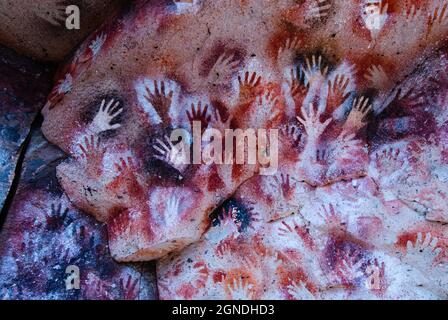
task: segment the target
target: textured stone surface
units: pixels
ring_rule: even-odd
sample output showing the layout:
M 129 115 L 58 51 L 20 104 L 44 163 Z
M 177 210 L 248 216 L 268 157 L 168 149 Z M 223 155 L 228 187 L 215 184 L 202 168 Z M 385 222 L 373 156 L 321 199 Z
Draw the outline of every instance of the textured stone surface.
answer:
M 25 158 L 21 180 L 0 235 L 0 299 L 127 299 L 131 300 L 146 299 L 154 299 L 156 295 L 154 267 L 150 264 L 119 265 L 109 256 L 106 228 L 73 207 L 61 189 L 55 175 L 55 167 L 65 156 L 59 149 L 51 145 L 44 139 L 39 130 L 34 130 Z M 80 272 L 80 290 L 66 290 L 66 268 L 73 265 L 78 267 Z
M 19 56 L 4 47 L 0 47 L 0 207 L 3 207 L 4 202 L 8 194 L 15 175 L 15 170 L 22 145 L 27 137 L 32 123 L 45 103 L 45 99 L 51 88 L 52 82 L 52 73 L 50 69 Z
M 14 49 L 19 53 L 33 58 L 40 61 L 60 62 L 88 35 L 103 23 L 105 19 L 113 16 L 116 12 L 127 1 L 119 0 L 76 0 L 72 1 L 58 0 L 42 0 L 36 1 L 16 0 L 12 1 L 2 0 L 0 4 L 0 43 Z M 65 25 L 66 14 L 64 9 L 69 5 L 77 5 L 81 11 L 80 30 L 68 30 Z
M 384 195 L 372 179 L 367 177 L 347 182 L 338 182 L 330 186 L 313 189 L 296 181 L 294 176 L 289 176 L 295 195 L 300 195 L 295 204 L 290 202 L 292 215 L 272 221 L 272 215 L 284 201 L 281 197 L 269 204 L 269 195 L 275 194 L 277 181 L 273 177 L 265 178 L 256 177 L 241 186 L 235 196 L 217 211 L 213 225 L 201 241 L 188 247 L 179 254 L 174 254 L 159 261 L 157 265 L 158 285 L 161 299 L 389 299 L 446 299 L 448 294 L 446 226 L 430 222 L 400 201 L 384 201 Z M 260 190 L 264 190 L 263 197 L 259 196 Z
M 44 135 L 72 156 L 58 167 L 58 177 L 72 203 L 108 225 L 110 247 L 114 258 L 120 261 L 142 261 L 164 258 L 157 263 L 161 298 L 420 298 L 446 298 L 447 277 L 446 146 L 446 91 L 448 84 L 445 38 L 447 34 L 446 14 L 448 5 L 445 1 L 300 1 L 228 0 L 219 2 L 209 1 L 138 1 L 116 21 L 90 37 L 64 69 L 45 108 Z M 258 177 L 260 165 L 180 165 L 173 146 L 165 146 L 170 153 L 161 158 L 161 140 L 175 128 L 191 129 L 193 119 L 222 132 L 227 128 L 279 129 L 279 170 L 274 177 Z M 230 204 L 209 215 L 233 194 Z

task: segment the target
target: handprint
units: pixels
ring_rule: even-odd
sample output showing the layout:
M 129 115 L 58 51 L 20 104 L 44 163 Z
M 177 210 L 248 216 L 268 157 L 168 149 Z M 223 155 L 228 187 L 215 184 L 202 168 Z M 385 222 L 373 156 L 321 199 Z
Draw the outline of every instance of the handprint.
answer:
M 290 76 L 287 80 L 289 91 L 290 96 L 294 99 L 295 105 L 301 107 L 309 89 L 309 83 L 305 84 L 306 79 L 305 77 L 305 73 L 303 72 L 301 67 L 293 67 L 290 71 Z
M 218 245 L 217 245 L 215 250 L 218 257 L 223 258 L 225 258 L 227 254 L 228 255 L 231 256 L 232 252 L 233 242 L 232 244 L 232 239 L 226 238 L 222 240 L 221 240 Z
M 257 104 L 258 106 L 266 108 L 268 110 L 272 110 L 277 102 L 278 102 L 278 97 L 274 95 L 271 91 L 265 91 L 267 92 L 257 97 Z
M 114 98 L 106 105 L 106 101 L 107 100 L 103 99 L 99 110 L 94 119 L 92 123 L 93 131 L 97 134 L 105 131 L 118 129 L 122 125 L 117 123 L 115 124 L 111 124 L 117 116 L 118 116 L 123 112 L 123 108 L 119 108 L 120 102 L 118 101 L 114 103 Z
M 356 254 L 350 254 L 347 258 L 343 259 L 341 263 L 338 267 L 338 271 L 339 275 L 346 284 L 353 284 L 358 278 L 364 277 L 364 271 L 360 268 L 364 265 L 366 261 L 362 258 L 358 259 Z
M 99 280 L 96 284 L 93 289 L 94 294 L 90 298 L 90 299 L 101 300 L 112 300 L 112 297 L 110 293 L 109 294 L 109 289 L 106 284 L 105 284 Z
M 257 90 L 256 90 L 259 86 L 261 82 L 261 76 L 258 76 L 256 72 L 253 72 L 251 75 L 249 72 L 245 72 L 244 79 L 240 76 L 238 76 L 239 88 L 239 104 L 243 104 L 253 99 L 253 97 L 257 95 Z
M 243 277 L 237 277 L 239 278 L 234 278 L 232 282 L 228 285 L 228 289 L 230 293 L 231 297 L 231 300 L 251 300 L 254 298 L 253 285 L 249 283 L 248 279 L 243 279 Z
M 138 278 L 134 280 L 132 276 L 128 274 L 128 277 L 126 281 L 122 278 L 120 280 L 120 287 L 122 294 L 123 300 L 136 300 L 138 297 L 140 289 L 139 287 L 140 279 L 138 279 Z
M 251 107 L 253 111 L 248 114 L 248 118 L 245 122 L 244 125 L 249 128 L 259 128 L 260 126 L 269 127 L 273 121 L 276 121 L 281 114 L 281 109 L 277 107 L 277 102 L 279 101 L 279 97 L 275 95 L 272 91 L 266 90 L 265 92 L 257 97 Z
M 190 162 L 189 153 L 186 149 L 190 147 L 186 143 L 182 141 L 176 144 L 177 145 L 173 144 L 168 136 L 165 136 L 165 142 L 162 140 L 157 138 L 155 143 L 153 147 L 157 153 L 155 156 L 158 159 L 167 163 L 180 172 L 182 172 Z
M 44 259 L 48 259 L 46 257 L 43 259 L 41 255 L 43 246 L 44 245 L 42 241 L 37 241 L 29 234 L 31 233 L 26 232 L 23 237 L 22 241 L 19 248 L 12 251 L 12 255 L 15 260 L 19 274 L 25 275 L 29 275 L 31 272 L 35 272 L 39 273 L 43 271 L 43 269 L 41 270 L 41 265 L 47 263 Z M 29 267 L 31 264 L 32 270 Z
M 107 34 L 102 33 L 98 35 L 97 35 L 95 39 L 91 41 L 87 49 L 82 53 L 80 55 L 76 60 L 75 64 L 81 64 L 86 63 L 92 60 L 101 50 L 107 38 Z
M 295 38 L 287 38 L 285 43 L 278 50 L 277 56 L 277 60 L 280 70 L 284 67 L 293 63 L 301 42 L 297 37 L 293 37 Z
M 300 226 L 297 222 L 296 220 L 293 220 L 291 224 L 285 221 L 283 221 L 282 220 L 281 225 L 278 229 L 278 236 L 283 237 L 289 237 L 291 234 L 299 239 L 301 239 L 299 233 Z
M 276 175 L 273 180 L 274 180 L 271 184 L 275 191 L 276 190 L 280 191 L 280 195 L 285 199 L 289 199 L 293 196 L 296 186 L 296 182 L 294 182 L 290 175 L 286 174 L 280 174 L 280 178 Z
M 64 78 L 64 79 L 58 81 L 56 88 L 58 94 L 65 94 L 70 92 L 72 88 L 73 80 L 72 75 L 69 73 L 67 73 Z
M 229 206 L 227 209 L 223 208 L 222 207 L 222 212 L 219 216 L 219 220 L 221 225 L 232 224 L 234 224 L 236 217 L 236 208 L 232 206 Z
M 261 221 L 262 221 L 258 212 L 254 212 L 254 207 L 250 207 L 245 210 L 236 209 L 235 214 L 235 219 L 234 221 L 237 227 L 239 232 L 243 232 L 249 228 L 253 230 L 255 230 L 255 226 Z
M 261 76 L 257 76 L 257 74 L 256 72 L 248 73 L 250 72 L 245 72 L 244 80 L 241 76 L 238 76 L 238 80 L 240 85 L 240 91 L 241 89 L 241 88 L 245 88 L 248 90 L 257 86 L 261 83 Z
M 380 31 L 383 27 L 388 17 L 387 10 L 388 12 L 388 3 L 384 4 L 382 0 L 377 3 L 366 3 L 362 16 L 367 29 L 370 31 L 372 38 L 376 38 Z
M 369 102 L 369 98 L 362 97 L 358 99 L 356 97 L 353 102 L 351 111 L 345 123 L 344 128 L 347 132 L 356 132 L 363 127 L 365 119 L 372 110 L 372 106 Z
M 223 53 L 219 57 L 210 71 L 208 77 L 208 82 L 214 86 L 219 85 L 225 84 L 229 82 L 232 75 L 240 63 L 240 59 L 235 59 L 235 54 Z
M 95 136 L 96 135 L 91 135 L 89 140 L 89 137 L 84 137 L 84 143 L 78 145 L 80 149 L 81 153 L 81 158 L 87 160 L 85 161 L 89 164 L 97 164 L 101 161 L 105 151 L 101 146 L 99 137 Z
M 63 211 L 62 204 L 59 204 L 57 207 L 53 204 L 51 204 L 51 212 L 46 214 L 46 225 L 47 229 L 53 231 L 60 230 L 64 224 L 65 221 L 64 221 L 67 216 L 69 209 L 67 208 L 66 207 Z
M 343 130 L 340 135 L 333 142 L 330 147 L 329 162 L 337 161 L 339 159 L 346 159 L 351 157 L 350 152 L 359 150 L 362 146 L 362 141 L 358 139 L 355 139 L 356 134 L 352 133 L 348 133 Z
M 318 148 L 316 151 L 316 156 L 314 160 L 315 163 L 319 163 L 324 164 L 328 163 L 329 159 L 329 153 L 327 149 L 325 148 Z
M 46 21 L 52 25 L 57 27 L 62 26 L 65 21 L 67 16 L 66 11 L 67 5 L 65 0 L 39 0 L 31 3 L 34 7 L 36 16 Z
M 166 226 L 170 227 L 174 227 L 175 223 L 175 222 L 179 217 L 179 210 L 180 200 L 177 196 L 173 194 L 169 199 L 165 208 L 164 214 L 164 218 Z
M 292 6 L 287 10 L 283 14 L 289 23 L 293 24 L 299 28 L 305 29 L 310 28 L 317 22 L 321 21 L 329 15 L 331 7 L 329 0 L 305 0 Z
M 345 76 L 346 75 L 341 75 L 337 74 L 333 81 L 331 80 L 328 81 L 328 85 L 327 108 L 329 110 L 334 110 L 340 106 L 348 97 L 350 93 L 346 91 L 350 82 L 350 78 Z
M 164 81 L 158 81 L 154 80 L 153 84 L 153 88 L 149 88 L 149 86 L 146 86 L 146 93 L 145 98 L 154 108 L 161 118 L 163 123 L 169 123 L 169 113 L 173 98 L 174 92 L 171 88 L 166 88 L 166 85 Z
M 279 131 L 282 138 L 286 138 L 286 141 L 294 146 L 296 146 L 301 142 L 302 134 L 301 130 L 296 126 L 294 125 L 286 125 L 281 127 Z
M 225 238 L 218 243 L 215 250 L 217 256 L 225 261 L 233 261 L 237 262 L 244 268 L 255 268 L 257 263 L 257 256 L 253 254 L 244 252 L 243 254 L 241 244 L 235 237 L 230 236 Z
M 58 80 L 55 86 L 52 90 L 48 98 L 48 103 L 45 105 L 49 107 L 49 110 L 53 109 L 59 102 L 61 102 L 66 94 L 71 92 L 73 84 L 73 78 L 71 74 L 67 73 L 64 77 L 63 79 Z
M 368 68 L 366 73 L 365 73 L 364 77 L 368 82 L 369 80 L 369 85 L 373 88 L 377 89 L 382 90 L 386 88 L 390 82 L 389 78 L 381 65 L 373 65 Z
M 257 97 L 256 102 L 257 107 L 264 113 L 268 112 L 269 116 L 268 117 L 270 121 L 274 119 L 280 114 L 280 110 L 276 109 L 276 105 L 278 101 L 278 96 L 276 96 L 270 91 L 266 91 L 265 93 Z
M 89 176 L 94 177 L 99 177 L 101 174 L 103 169 L 102 164 L 103 158 L 106 150 L 101 146 L 99 137 L 91 135 L 89 140 L 89 137 L 84 137 L 84 142 L 78 145 L 81 152 L 80 158 L 85 160 L 84 164 L 86 168 L 86 172 Z
M 319 149 L 320 140 L 323 133 L 332 121 L 332 118 L 329 118 L 322 123 L 320 119 L 321 113 L 318 107 L 314 107 L 314 105 L 310 103 L 308 113 L 303 104 L 302 106 L 302 113 L 303 117 L 297 116 L 297 120 L 301 123 L 306 134 L 306 138 L 303 151 L 301 155 L 300 170 L 303 170 L 303 174 L 306 175 L 307 182 L 314 185 L 320 183 L 326 169 L 328 152 L 324 149 Z
M 129 234 L 130 230 L 129 221 L 129 212 L 123 212 L 111 218 L 111 222 L 107 224 L 108 230 L 108 234 L 112 237 L 121 237 L 126 234 Z
M 448 91 L 442 91 L 444 92 L 440 92 L 436 93 L 434 98 L 432 98 L 431 105 L 433 105 L 437 107 L 437 111 L 436 121 L 438 126 L 440 127 L 445 124 L 448 120 Z
M 442 250 L 441 248 L 437 247 L 438 242 L 438 238 L 432 236 L 430 232 L 426 233 L 424 240 L 422 234 L 420 231 L 414 244 L 411 240 L 407 241 L 405 260 L 412 265 L 414 265 L 423 269 L 423 271 L 429 271 L 433 265 L 439 255 L 441 254 Z
M 362 145 L 362 141 L 358 139 L 355 139 L 356 134 L 348 134 L 344 132 L 342 132 L 338 137 L 335 142 L 333 146 L 333 151 L 335 149 L 339 149 L 337 150 L 342 151 L 358 148 Z
M 302 105 L 302 117 L 298 116 L 296 117 L 299 122 L 303 125 L 304 129 L 307 134 L 308 141 L 317 141 L 317 140 L 325 130 L 331 122 L 333 120 L 330 118 L 326 120 L 323 124 L 320 120 L 321 113 L 318 107 L 316 107 L 310 103 L 308 113 Z
M 218 217 L 219 224 L 223 230 L 227 230 L 228 231 L 232 234 L 234 238 L 236 238 L 240 232 L 239 233 L 239 229 L 236 224 L 237 216 L 237 209 L 232 206 L 231 206 L 226 209 L 227 208 L 222 208 L 222 210 Z
M 85 291 L 85 295 L 87 299 L 96 300 L 109 300 L 113 299 L 109 291 L 111 289 L 107 283 L 93 273 L 89 273 L 87 276 L 87 280 L 86 281 L 87 287 Z
M 78 224 L 72 224 L 71 227 L 72 228 L 71 232 L 71 236 L 76 240 L 80 247 L 84 248 L 84 249 L 88 248 L 89 249 L 94 247 L 95 245 L 95 235 L 89 232 L 87 226 L 81 223 L 76 223 Z
M 416 40 L 421 38 L 421 37 L 427 30 L 428 17 L 426 13 L 414 4 L 407 4 L 403 9 L 400 15 L 394 15 L 393 28 L 393 32 L 390 33 L 393 38 L 393 43 L 396 48 L 400 48 L 406 50 L 405 48 L 411 48 L 416 44 Z
M 334 204 L 329 204 L 327 209 L 326 205 L 322 205 L 322 209 L 321 211 L 317 211 L 317 215 L 320 217 L 322 221 L 324 226 L 330 230 L 337 230 L 346 231 L 347 227 L 347 223 L 346 218 L 341 217 L 341 216 L 335 209 L 333 205 Z
M 72 255 L 70 251 L 70 247 L 65 247 L 67 246 L 63 244 L 59 244 L 52 253 L 52 258 L 58 263 L 69 263 Z
M 122 174 L 129 173 L 133 173 L 137 171 L 135 164 L 132 158 L 133 157 L 128 156 L 127 158 L 120 158 L 119 161 L 114 164 L 115 169 L 117 173 Z
M 315 300 L 315 298 L 311 292 L 305 286 L 302 281 L 298 281 L 300 282 L 298 284 L 290 279 L 290 283 L 287 287 L 287 291 L 290 296 L 295 300 Z
M 369 260 L 365 272 L 368 277 L 366 280 L 366 286 L 369 290 L 380 291 L 381 294 L 387 287 L 385 272 L 385 263 L 382 261 L 381 265 L 376 257 L 373 261 Z
M 379 108 L 376 112 L 378 114 L 385 110 L 391 103 L 397 99 L 399 100 L 401 104 L 409 106 L 409 108 L 416 109 L 422 107 L 430 102 L 431 98 L 429 98 L 425 91 L 419 88 L 418 89 L 415 84 L 405 87 L 398 86 L 388 95 L 387 99 Z M 443 77 L 440 74 L 439 77 Z M 430 78 L 430 83 L 432 80 Z
M 442 5 L 442 3 L 434 8 L 432 13 L 429 15 L 428 28 L 428 34 L 438 34 L 446 29 L 447 25 L 448 17 L 448 3 L 444 0 Z
M 209 272 L 205 262 L 201 261 L 199 262 L 198 262 L 193 265 L 193 269 L 196 273 L 197 278 L 194 282 L 194 284 L 196 288 L 202 288 L 206 286 L 209 274 Z
M 203 133 L 207 128 L 211 120 L 211 116 L 207 114 L 208 109 L 208 105 L 206 104 L 202 110 L 202 103 L 200 100 L 197 104 L 196 108 L 193 102 L 191 105 L 191 114 L 189 110 L 186 111 L 188 118 L 190 122 L 191 128 L 193 128 L 193 122 L 198 120 L 201 124 L 201 129 Z
M 375 159 L 377 167 L 388 166 L 393 162 L 398 161 L 398 158 L 401 152 L 402 151 L 398 148 L 394 148 L 390 147 L 392 148 L 386 148 L 382 150 L 382 152 L 379 151 L 375 153 Z
M 331 5 L 328 0 L 310 0 L 308 3 L 306 10 L 305 17 L 305 25 L 309 27 L 309 23 L 316 19 L 320 20 L 328 16 Z
M 305 75 L 306 80 L 306 84 L 311 86 L 312 85 L 322 79 L 327 75 L 328 71 L 328 66 L 324 65 L 323 62 L 322 57 L 320 54 L 316 59 L 316 55 L 312 55 L 311 60 L 307 57 L 305 58 L 306 66 L 305 68 L 301 67 Z
M 374 161 L 375 167 L 378 172 L 376 173 L 382 176 L 390 178 L 391 175 L 403 169 L 404 169 L 404 159 L 400 157 L 402 151 L 398 148 L 389 147 L 391 148 L 385 148 L 381 151 L 376 152 L 374 155 Z
M 89 48 L 91 51 L 93 56 L 96 56 L 101 50 L 103 46 L 106 41 L 107 37 L 108 36 L 102 33 L 96 37 L 91 43 L 89 46 Z
M 262 94 L 258 95 L 253 103 L 250 107 L 250 112 L 247 113 L 247 118 L 244 122 L 244 126 L 247 128 L 257 128 L 261 126 L 271 126 L 273 122 L 277 121 L 281 115 L 282 110 L 278 104 L 279 98 L 274 92 L 270 90 L 265 90 Z M 238 121 L 242 119 L 234 119 Z
M 411 22 L 415 22 L 421 19 L 422 15 L 422 11 L 419 7 L 418 9 L 414 4 L 409 8 L 405 8 L 407 9 L 403 10 L 402 15 L 408 23 Z
M 223 208 L 216 218 L 214 219 L 213 224 L 214 226 L 218 226 L 220 227 L 215 229 L 216 235 L 216 239 L 222 240 L 217 247 L 218 252 L 224 253 L 228 245 L 232 245 L 227 241 L 231 241 L 238 238 L 242 232 L 236 223 L 237 217 L 236 218 L 237 212 L 235 207 L 231 206 L 227 208 Z
M 214 108 L 213 112 L 213 116 L 211 120 L 212 126 L 212 128 L 219 130 L 222 134 L 224 134 L 226 129 L 229 129 L 232 120 L 232 116 L 230 114 L 227 116 L 227 120 L 224 121 L 220 111 L 219 112 L 218 108 Z

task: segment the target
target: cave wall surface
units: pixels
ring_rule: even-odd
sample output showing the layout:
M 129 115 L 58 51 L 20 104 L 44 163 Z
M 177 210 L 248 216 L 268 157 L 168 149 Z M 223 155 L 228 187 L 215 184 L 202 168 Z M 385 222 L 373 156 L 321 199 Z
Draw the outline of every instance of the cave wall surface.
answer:
M 14 178 L 16 166 L 23 145 L 29 133 L 31 125 L 34 120 L 39 113 L 52 86 L 52 82 L 53 70 L 43 65 L 37 64 L 26 58 L 19 56 L 12 51 L 4 47 L 0 47 L 0 157 L 0 207 L 2 207 L 8 194 Z
M 141 298 L 186 299 L 448 299 L 448 273 L 448 130 L 448 2 L 444 0 L 374 1 L 291 0 L 153 1 L 135 0 L 115 18 L 112 14 L 103 26 L 90 34 L 60 67 L 46 103 L 36 104 L 43 114 L 42 137 L 37 127 L 32 137 L 18 182 L 3 219 L 0 274 L 4 298 L 105 299 Z M 258 148 L 258 160 L 275 152 L 279 164 L 268 174 L 266 163 L 235 163 L 237 156 L 216 147 L 229 129 L 264 129 L 277 134 Z M 191 133 L 199 123 L 199 135 L 214 129 L 214 140 L 205 138 L 198 147 L 194 138 L 171 141 L 168 137 L 179 128 Z M 79 265 L 83 287 L 80 291 L 66 291 L 64 284 L 66 266 Z M 202 154 L 202 163 L 190 163 L 194 149 Z M 5 165 L 6 191 L 11 184 L 12 170 Z M 220 164 L 215 159 L 229 155 L 232 164 Z M 27 91 L 8 89 L 16 98 Z M 6 88 L 14 82 L 5 77 Z M 39 87 L 33 94 L 47 91 Z
M 31 139 L 25 155 L 20 182 L 4 224 L 0 234 L 0 299 L 17 300 L 140 300 L 156 299 L 157 295 L 155 284 L 154 266 L 150 264 L 120 264 L 114 261 L 109 253 L 107 243 L 107 232 L 104 226 L 74 208 L 60 187 L 55 174 L 55 166 L 66 157 L 58 148 L 47 143 L 38 128 L 33 130 Z M 70 278 L 70 272 L 73 267 L 79 268 L 79 288 L 67 287 L 66 280 Z
M 128 2 L 123 0 L 75 0 L 71 1 L 59 0 L 40 0 L 36 1 L 20 0 L 1 0 L 0 5 L 0 43 L 12 49 L 21 54 L 42 62 L 52 62 L 57 63 L 63 61 L 84 39 L 107 19 L 115 15 Z M 66 12 L 66 8 L 70 5 L 75 5 L 79 8 L 80 16 L 79 29 L 66 29 L 66 21 L 69 17 Z

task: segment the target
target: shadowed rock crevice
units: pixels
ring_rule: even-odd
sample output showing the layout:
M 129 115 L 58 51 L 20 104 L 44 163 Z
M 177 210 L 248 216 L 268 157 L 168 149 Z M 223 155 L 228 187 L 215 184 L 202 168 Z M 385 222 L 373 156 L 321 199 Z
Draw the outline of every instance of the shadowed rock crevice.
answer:
M 42 115 L 38 114 L 32 123 L 27 136 L 21 146 L 19 150 L 19 155 L 17 159 L 13 180 L 7 196 L 5 200 L 2 208 L 0 212 L 0 233 L 6 219 L 8 213 L 10 209 L 19 185 L 22 175 L 23 164 L 33 133 L 36 129 L 40 128 L 43 120 Z

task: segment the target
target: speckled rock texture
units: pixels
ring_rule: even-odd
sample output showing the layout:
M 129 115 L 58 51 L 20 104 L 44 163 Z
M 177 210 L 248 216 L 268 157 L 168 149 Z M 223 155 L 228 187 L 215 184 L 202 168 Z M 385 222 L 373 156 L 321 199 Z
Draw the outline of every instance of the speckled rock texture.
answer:
M 126 0 L 76 0 L 72 1 L 60 0 L 39 0 L 35 1 L 21 0 L 1 0 L 0 5 L 0 43 L 13 49 L 20 54 L 25 55 L 39 61 L 52 62 L 60 62 L 78 46 L 88 35 L 102 24 L 104 20 L 113 16 L 126 4 Z M 77 5 L 80 11 L 80 29 L 67 30 L 65 21 L 68 17 L 66 7 L 70 5 Z
M 45 66 L 34 63 L 30 60 L 19 56 L 10 50 L 0 46 L 0 208 L 2 207 L 8 194 L 15 175 L 16 165 L 19 158 L 22 147 L 28 135 L 32 123 L 45 103 L 45 99 L 51 88 L 53 71 Z
M 45 137 L 69 154 L 69 158 L 57 166 L 57 176 L 72 205 L 107 224 L 111 254 L 118 261 L 157 261 L 158 285 L 161 299 L 446 299 L 448 294 L 448 214 L 446 210 L 448 186 L 446 139 L 448 114 L 447 96 L 448 82 L 447 66 L 448 2 L 441 0 L 380 1 L 282 0 L 162 1 L 134 1 L 131 7 L 88 38 L 59 73 L 59 79 L 43 109 Z M 197 146 L 190 140 L 174 143 L 165 139 L 178 127 L 192 132 L 197 122 L 222 134 L 227 129 L 265 129 L 278 132 L 278 167 L 274 175 L 261 175 L 264 164 L 185 164 L 185 153 L 179 151 L 181 143 L 194 150 Z M 206 154 L 213 142 L 205 138 L 199 150 Z
M 35 129 L 25 156 L 21 179 L 0 235 L 0 300 L 63 300 L 72 299 L 81 300 L 85 299 L 96 300 L 140 300 L 155 299 L 157 295 L 153 264 L 119 264 L 112 259 L 108 249 L 106 228 L 72 206 L 60 187 L 55 175 L 55 166 L 66 157 L 58 148 L 49 144 L 43 137 L 39 129 Z M 69 266 L 76 266 L 79 271 L 79 288 L 67 288 L 66 281 L 71 274 L 66 272 Z

